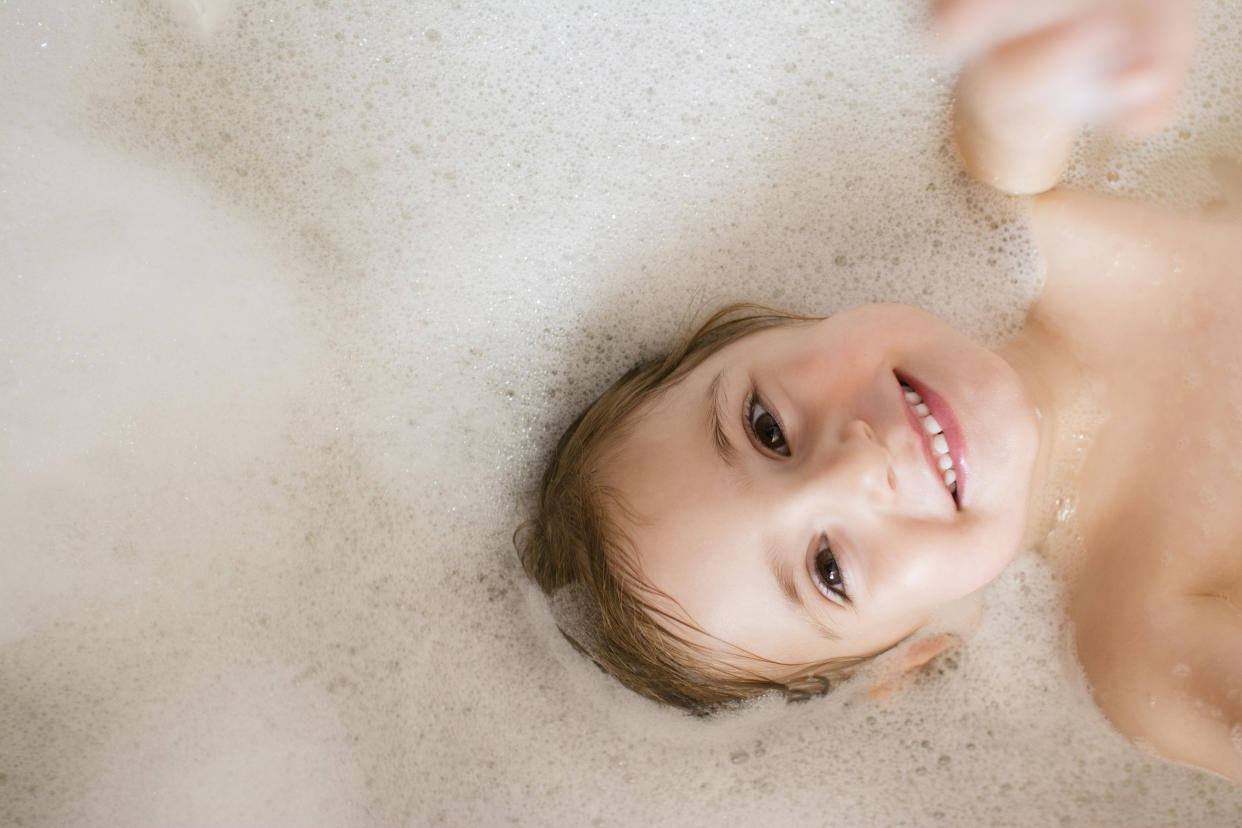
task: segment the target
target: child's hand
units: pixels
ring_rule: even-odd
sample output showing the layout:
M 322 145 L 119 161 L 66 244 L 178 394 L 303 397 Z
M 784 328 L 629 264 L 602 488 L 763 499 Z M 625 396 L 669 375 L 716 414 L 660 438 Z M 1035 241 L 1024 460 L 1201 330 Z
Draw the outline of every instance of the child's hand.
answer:
M 1190 61 L 1193 42 L 1193 0 L 964 0 L 933 0 L 932 22 L 941 50 L 964 63 L 958 86 L 955 118 L 959 148 L 968 169 L 984 181 L 1011 192 L 1036 192 L 1055 185 L 1074 141 L 1084 123 L 1104 124 L 1134 134 L 1164 126 L 1174 110 L 1177 95 Z

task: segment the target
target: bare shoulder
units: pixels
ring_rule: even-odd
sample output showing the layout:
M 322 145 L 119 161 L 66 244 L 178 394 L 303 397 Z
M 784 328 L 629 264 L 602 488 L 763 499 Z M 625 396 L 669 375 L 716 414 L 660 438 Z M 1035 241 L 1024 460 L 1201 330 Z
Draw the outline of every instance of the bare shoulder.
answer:
M 1223 193 L 1220 208 L 1192 213 L 1169 210 L 1139 201 L 1069 189 L 1053 190 L 1035 197 L 1030 201 L 1030 221 L 1035 242 L 1042 256 L 1051 263 L 1064 257 L 1077 258 L 1103 255 L 1111 259 L 1131 245 L 1138 251 L 1187 254 L 1203 243 L 1211 248 L 1209 255 L 1225 249 L 1237 250 L 1242 241 L 1238 233 L 1242 213 L 1242 184 L 1229 179 L 1229 183 L 1222 183 Z M 1242 168 L 1231 167 L 1219 174 L 1222 180 L 1227 176 L 1242 176 Z
M 1152 323 L 1168 316 L 1169 308 L 1187 308 L 1191 317 L 1200 306 L 1210 309 L 1235 308 L 1242 304 L 1242 280 L 1237 278 L 1242 257 L 1242 224 L 1228 216 L 1207 217 L 1181 214 L 1124 199 L 1071 190 L 1054 190 L 1030 201 L 1030 228 L 1043 267 L 1044 290 L 1033 312 L 1077 341 L 1092 342 L 1101 329 L 1100 320 L 1112 320 L 1106 335 L 1102 335 L 1102 345 L 1116 342 L 1119 326 L 1129 322 L 1132 335 L 1149 338 Z
M 1237 250 L 1240 243 L 1237 218 L 1225 211 L 1209 216 L 1171 211 L 1140 202 L 1081 191 L 1062 189 L 1043 194 L 1031 200 L 1030 219 L 1034 241 L 1050 272 L 1062 267 L 1071 269 L 1082 279 L 1084 265 L 1122 271 L 1164 266 L 1168 258 L 1203 257 L 1209 262 L 1224 249 Z
M 1096 704 L 1123 735 L 1169 760 L 1209 770 L 1242 784 L 1242 611 L 1228 595 L 1213 593 L 1176 595 L 1153 593 L 1130 600 L 1105 602 L 1110 610 L 1080 619 L 1077 641 L 1079 657 L 1091 686 Z

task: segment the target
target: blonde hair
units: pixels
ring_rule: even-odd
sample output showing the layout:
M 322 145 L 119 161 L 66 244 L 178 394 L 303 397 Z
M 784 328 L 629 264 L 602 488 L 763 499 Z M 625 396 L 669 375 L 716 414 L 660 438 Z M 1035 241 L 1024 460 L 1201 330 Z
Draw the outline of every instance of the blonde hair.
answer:
M 611 450 L 623 451 L 624 434 L 639 409 L 720 349 L 762 329 L 813 319 L 749 303 L 739 303 L 720 308 L 666 355 L 629 370 L 581 414 L 560 438 L 542 478 L 535 516 L 518 529 L 513 540 L 525 569 L 551 599 L 561 632 L 580 650 L 627 687 L 647 697 L 699 713 L 780 688 L 794 702 L 822 693 L 864 658 L 840 659 L 804 667 L 783 683 L 765 677 L 725 658 L 701 642 L 702 629 L 658 606 L 652 598 L 670 599 L 643 582 L 635 568 L 618 518 L 626 511 L 620 496 L 600 483 L 598 471 Z M 732 648 L 742 662 L 756 657 Z M 684 628 L 701 635 L 689 636 L 673 631 Z

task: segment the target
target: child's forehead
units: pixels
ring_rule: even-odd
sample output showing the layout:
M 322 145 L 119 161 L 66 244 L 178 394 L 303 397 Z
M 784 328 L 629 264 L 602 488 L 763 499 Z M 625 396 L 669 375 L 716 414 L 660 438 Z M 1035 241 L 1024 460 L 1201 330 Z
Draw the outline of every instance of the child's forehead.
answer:
M 700 378 L 708 376 L 708 381 L 717 374 L 735 364 L 765 357 L 796 344 L 810 329 L 815 320 L 790 319 L 749 331 L 726 343 L 704 357 L 695 365 L 680 375 L 670 386 L 683 383 L 687 377 L 696 376 Z

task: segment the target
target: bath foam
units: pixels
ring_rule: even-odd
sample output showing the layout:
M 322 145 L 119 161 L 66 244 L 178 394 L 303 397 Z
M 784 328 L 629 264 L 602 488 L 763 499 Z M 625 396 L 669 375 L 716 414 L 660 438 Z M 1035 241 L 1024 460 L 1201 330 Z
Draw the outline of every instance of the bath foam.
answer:
M 622 371 L 673 339 L 697 309 L 744 297 L 820 314 L 875 299 L 919 304 L 988 342 L 1012 332 L 1039 285 L 1020 205 L 962 177 L 952 156 L 946 117 L 953 76 L 923 51 L 920 3 L 662 4 L 477 4 L 155 2 L 90 6 L 45 0 L 0 9 L 3 216 L 0 351 L 3 588 L 0 674 L 0 823 L 469 824 L 1238 825 L 1242 796 L 1224 782 L 1146 758 L 1122 742 L 1090 707 L 1066 652 L 1055 579 L 1036 556 L 1021 558 L 987 593 L 983 622 L 971 639 L 886 703 L 870 702 L 860 682 L 798 707 L 765 698 L 743 712 L 702 722 L 643 702 L 600 674 L 556 634 L 545 602 L 525 580 L 508 544 L 548 450 L 579 408 Z M 1074 185 L 1188 206 L 1218 196 L 1213 159 L 1238 157 L 1241 11 L 1231 2 L 1203 3 L 1201 50 L 1182 113 L 1169 131 L 1134 145 L 1088 135 L 1069 174 Z

